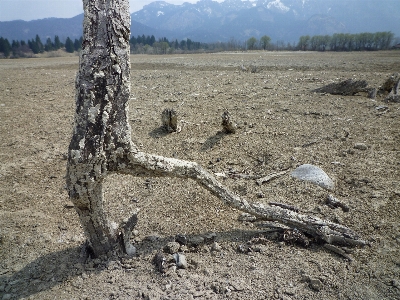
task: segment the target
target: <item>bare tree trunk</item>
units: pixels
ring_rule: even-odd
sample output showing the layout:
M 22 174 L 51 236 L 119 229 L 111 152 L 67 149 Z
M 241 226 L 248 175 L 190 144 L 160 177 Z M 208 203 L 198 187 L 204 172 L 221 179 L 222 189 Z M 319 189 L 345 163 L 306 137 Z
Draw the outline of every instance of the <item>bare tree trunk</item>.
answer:
M 276 206 L 265 206 L 249 203 L 228 190 L 209 173 L 195 162 L 184 161 L 140 152 L 131 140 L 131 130 L 128 120 L 128 102 L 130 95 L 130 61 L 129 54 L 130 18 L 128 0 L 84 0 L 84 33 L 79 70 L 76 81 L 76 104 L 75 125 L 69 148 L 67 172 L 67 186 L 70 199 L 74 204 L 94 255 L 98 256 L 108 253 L 112 249 L 133 255 L 134 249 L 128 240 L 137 220 L 135 214 L 122 224 L 113 226 L 104 213 L 103 202 L 102 183 L 107 174 L 112 172 L 142 176 L 173 176 L 193 179 L 229 205 L 267 220 L 276 220 L 309 233 L 315 237 L 328 243 L 341 243 L 357 245 L 366 243 L 347 227 L 313 217 L 302 215 L 294 211 Z
M 118 240 L 120 233 L 118 228 L 113 228 L 109 223 L 103 211 L 103 203 L 102 182 L 108 172 L 118 171 L 124 161 L 124 156 L 134 148 L 131 142 L 131 130 L 128 121 L 128 102 L 130 95 L 130 25 L 129 2 L 125 0 L 83 0 L 84 10 L 84 31 L 79 71 L 76 80 L 76 103 L 75 126 L 69 148 L 67 175 L 67 183 L 69 195 L 75 206 L 94 253 L 98 255 L 106 253 L 118 245 Z

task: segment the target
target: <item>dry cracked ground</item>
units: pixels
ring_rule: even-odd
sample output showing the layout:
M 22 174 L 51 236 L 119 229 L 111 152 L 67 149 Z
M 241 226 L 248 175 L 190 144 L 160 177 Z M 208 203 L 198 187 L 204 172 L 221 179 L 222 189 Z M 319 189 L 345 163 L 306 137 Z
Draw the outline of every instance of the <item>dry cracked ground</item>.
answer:
M 133 140 L 143 151 L 197 162 L 218 176 L 227 187 L 248 200 L 262 203 L 277 202 L 297 207 L 301 212 L 337 222 L 350 227 L 371 243 L 367 247 L 347 249 L 346 258 L 312 241 L 309 247 L 283 241 L 283 235 L 260 222 L 241 218 L 240 212 L 229 207 L 190 180 L 171 178 L 137 178 L 115 175 L 106 178 L 105 205 L 111 219 L 117 222 L 140 208 L 139 221 L 134 234 L 137 256 L 130 258 L 90 259 L 84 251 L 85 238 L 77 216 L 65 190 L 65 179 L 67 148 L 71 137 L 74 111 L 74 82 L 78 64 L 78 57 L 60 57 L 8 60 L 0 61 L 0 299 L 329 299 L 400 299 L 400 104 L 369 99 L 364 93 L 347 96 L 313 93 L 313 89 L 349 78 L 366 80 L 371 87 L 379 87 L 392 73 L 400 71 L 400 51 L 348 53 L 261 52 L 155 56 L 137 55 L 131 57 L 132 66 L 130 112 Z M 304 163 L 320 166 L 335 182 L 335 191 L 328 192 L 317 186 L 291 178 L 290 172 Z M 161 112 L 166 108 L 176 109 L 181 132 L 168 134 L 161 127 Z M 235 135 L 221 132 L 221 115 L 227 109 L 238 127 Z M 152 262 L 155 254 L 164 249 L 167 273 L 160 273 Z M 187 263 L 186 268 L 176 268 L 168 251 L 184 253 Z M 348 211 L 325 205 L 329 193 L 349 207 Z M 199 243 L 193 245 L 171 244 L 178 234 Z M 255 180 L 274 172 L 282 175 L 259 186 Z

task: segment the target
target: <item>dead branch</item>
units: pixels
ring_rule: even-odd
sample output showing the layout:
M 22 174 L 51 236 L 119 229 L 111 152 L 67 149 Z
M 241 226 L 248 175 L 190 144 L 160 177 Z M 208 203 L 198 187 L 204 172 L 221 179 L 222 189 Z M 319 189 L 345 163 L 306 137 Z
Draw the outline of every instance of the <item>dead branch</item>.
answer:
M 301 214 L 291 210 L 276 206 L 265 206 L 261 204 L 250 203 L 246 200 L 241 198 L 226 188 L 216 180 L 214 176 L 195 162 L 186 161 L 139 152 L 130 152 L 129 159 L 130 163 L 127 168 L 120 171 L 129 173 L 133 175 L 169 176 L 193 179 L 202 186 L 218 197 L 228 205 L 256 216 L 259 220 L 273 220 L 281 222 L 291 227 L 294 227 L 313 236 L 316 240 L 320 240 L 334 244 L 345 244 L 353 246 L 367 244 L 357 234 L 350 229 L 342 225 L 310 216 Z
M 263 183 L 268 182 L 283 175 L 287 173 L 289 171 L 285 170 L 287 171 L 283 171 L 276 173 L 272 173 L 266 176 L 261 178 L 256 181 L 258 185 L 262 185 Z
M 269 202 L 269 205 L 273 206 L 277 206 L 282 208 L 291 210 L 295 212 L 299 212 L 299 209 L 297 207 L 290 205 L 282 203 L 274 202 Z
M 329 207 L 334 208 L 341 207 L 344 212 L 348 212 L 349 210 L 349 208 L 345 203 L 341 202 L 333 196 L 334 195 L 329 194 L 326 200 L 326 203 Z

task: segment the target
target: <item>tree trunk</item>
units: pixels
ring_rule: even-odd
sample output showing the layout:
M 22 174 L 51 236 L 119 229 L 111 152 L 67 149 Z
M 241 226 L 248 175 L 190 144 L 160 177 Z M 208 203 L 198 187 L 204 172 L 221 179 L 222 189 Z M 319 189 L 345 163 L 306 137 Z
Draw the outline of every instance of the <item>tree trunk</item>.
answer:
M 136 215 L 132 216 L 122 224 L 115 225 L 107 219 L 103 209 L 102 183 L 107 174 L 112 172 L 142 176 L 173 176 L 193 179 L 229 205 L 265 220 L 276 220 L 309 233 L 318 239 L 330 243 L 343 243 L 351 245 L 365 244 L 358 236 L 347 227 L 306 215 L 302 215 L 294 211 L 277 206 L 265 206 L 249 203 L 228 190 L 209 173 L 195 162 L 184 161 L 140 152 L 131 140 L 131 130 L 128 120 L 128 102 L 130 95 L 130 68 L 129 45 L 130 29 L 129 0 L 84 0 L 84 33 L 79 70 L 76 81 L 76 110 L 74 131 L 69 147 L 67 174 L 67 186 L 70 199 L 74 204 L 94 256 L 99 256 L 115 250 L 130 254 L 134 254 L 134 247 L 129 243 L 130 234 L 137 221 Z
M 131 142 L 131 130 L 128 120 L 128 102 L 130 95 L 130 17 L 128 1 L 122 0 L 83 0 L 84 10 L 84 31 L 79 70 L 76 80 L 76 102 L 75 125 L 69 148 L 67 175 L 67 183 L 69 195 L 75 206 L 93 251 L 97 255 L 106 253 L 117 245 L 120 232 L 109 223 L 103 211 L 103 203 L 102 182 L 108 172 L 118 171 L 123 162 L 127 152 L 134 148 Z

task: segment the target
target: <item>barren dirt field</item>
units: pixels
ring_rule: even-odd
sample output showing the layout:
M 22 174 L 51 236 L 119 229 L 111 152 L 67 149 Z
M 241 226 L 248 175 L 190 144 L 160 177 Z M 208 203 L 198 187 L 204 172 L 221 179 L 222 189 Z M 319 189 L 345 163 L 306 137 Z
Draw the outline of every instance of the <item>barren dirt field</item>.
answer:
M 105 204 L 111 220 L 120 221 L 139 208 L 139 220 L 134 235 L 137 256 L 130 258 L 92 259 L 85 253 L 85 238 L 77 215 L 65 189 L 66 158 L 73 125 L 75 76 L 78 69 L 78 57 L 0 60 L 0 299 L 316 299 L 400 299 L 400 103 L 384 103 L 383 98 L 369 99 L 365 93 L 348 96 L 313 93 L 313 89 L 349 78 L 366 80 L 371 87 L 379 87 L 392 73 L 400 71 L 400 51 L 354 53 L 264 52 L 153 56 L 141 55 L 130 56 L 132 64 L 130 114 L 133 140 L 143 151 L 197 162 L 218 176 L 224 185 L 249 201 L 264 203 L 277 202 L 294 206 L 304 213 L 346 225 L 370 242 L 370 246 L 347 249 L 344 257 L 313 241 L 308 247 L 283 241 L 281 232 L 272 230 L 263 223 L 241 218 L 241 212 L 231 208 L 192 181 L 173 178 L 137 178 L 115 174 L 106 179 Z M 335 190 L 329 192 L 318 186 L 291 177 L 290 172 L 305 163 L 321 167 L 335 181 Z M 177 110 L 181 129 L 180 133 L 167 133 L 161 126 L 161 113 L 166 107 Z M 227 109 L 238 127 L 235 134 L 222 134 L 221 115 Z M 160 273 L 152 262 L 155 254 L 163 249 L 169 266 L 165 274 Z M 186 268 L 175 268 L 167 251 L 184 253 L 187 263 Z M 347 205 L 349 211 L 325 205 L 329 193 Z M 196 243 L 173 250 L 172 243 L 179 234 Z M 260 186 L 256 182 L 257 178 L 283 171 L 288 172 Z M 256 72 L 242 71 L 242 67 L 256 67 Z

